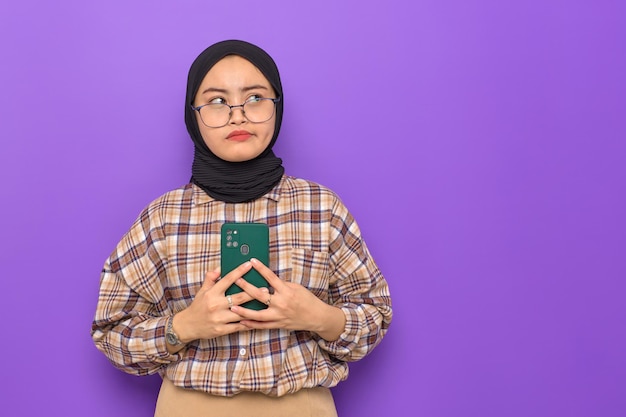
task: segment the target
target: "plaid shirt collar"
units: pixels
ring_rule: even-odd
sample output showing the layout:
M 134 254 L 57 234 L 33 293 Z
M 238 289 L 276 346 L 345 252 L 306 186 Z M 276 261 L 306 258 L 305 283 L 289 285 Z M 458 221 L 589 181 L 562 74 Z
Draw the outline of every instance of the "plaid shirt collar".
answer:
M 198 186 L 192 183 L 193 197 L 193 205 L 199 205 L 208 204 L 216 202 L 222 202 L 219 200 L 217 200 L 210 196 L 205 192 Z M 264 199 L 264 198 L 273 200 L 277 202 L 280 200 L 283 184 L 285 180 L 285 176 L 283 176 L 277 185 L 273 188 L 267 193 L 259 198 Z

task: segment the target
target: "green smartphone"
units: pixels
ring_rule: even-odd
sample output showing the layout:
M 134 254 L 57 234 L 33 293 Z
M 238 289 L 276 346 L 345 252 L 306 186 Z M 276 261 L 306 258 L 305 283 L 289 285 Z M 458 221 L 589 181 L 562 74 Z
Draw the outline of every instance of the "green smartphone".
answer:
M 252 258 L 256 258 L 265 265 L 269 265 L 269 229 L 267 224 L 261 223 L 224 223 L 221 229 L 221 275 L 224 276 L 234 269 Z M 254 269 L 252 269 L 242 276 L 248 282 L 258 287 L 268 287 L 269 283 Z M 267 305 L 257 300 L 251 300 L 241 305 L 250 309 L 259 310 L 267 308 Z M 243 291 L 239 286 L 233 284 L 226 291 L 225 295 L 231 295 Z

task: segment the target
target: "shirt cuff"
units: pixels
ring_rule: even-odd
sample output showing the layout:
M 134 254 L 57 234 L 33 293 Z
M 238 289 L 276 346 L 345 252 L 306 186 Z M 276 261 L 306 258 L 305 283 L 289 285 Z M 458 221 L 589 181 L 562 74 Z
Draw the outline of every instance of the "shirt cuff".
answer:
M 143 338 L 144 348 L 148 361 L 163 364 L 168 364 L 180 360 L 186 348 L 174 354 L 169 353 L 167 349 L 166 336 L 165 338 L 167 324 L 169 317 L 165 316 L 150 320 L 145 323 Z
M 362 311 L 356 305 L 351 307 L 341 307 L 346 319 L 345 329 L 336 341 L 329 342 L 323 339 L 318 340 L 320 347 L 339 359 L 344 361 L 353 360 L 352 355 L 355 349 L 358 347 L 359 341 L 367 329 L 360 324 L 365 322 L 365 317 Z

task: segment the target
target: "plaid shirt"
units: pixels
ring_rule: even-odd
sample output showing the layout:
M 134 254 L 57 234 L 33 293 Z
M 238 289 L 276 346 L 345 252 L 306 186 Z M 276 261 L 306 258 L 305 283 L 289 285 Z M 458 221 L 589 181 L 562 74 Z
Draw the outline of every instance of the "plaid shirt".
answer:
M 91 332 L 95 344 L 115 366 L 131 374 L 142 375 L 158 372 L 178 386 L 230 397 L 242 391 L 257 391 L 272 396 L 279 396 L 305 388 L 319 386 L 332 387 L 348 376 L 347 362 L 361 359 L 379 343 L 389 327 L 392 315 L 388 286 L 369 253 L 353 218 L 335 194 L 322 186 L 285 175 L 278 185 L 266 195 L 252 202 L 232 204 L 213 199 L 198 187 L 190 184 L 165 194 L 150 204 L 142 213 L 108 259 L 102 272 L 99 299 Z M 345 330 L 337 341 L 329 342 L 308 331 L 270 330 L 250 330 L 211 339 L 194 340 L 178 354 L 168 354 L 164 332 L 168 317 L 188 307 L 202 284 L 206 272 L 218 268 L 220 261 L 220 226 L 226 222 L 261 222 L 270 225 L 270 267 L 281 279 L 301 284 L 327 303 L 341 308 L 346 317 Z

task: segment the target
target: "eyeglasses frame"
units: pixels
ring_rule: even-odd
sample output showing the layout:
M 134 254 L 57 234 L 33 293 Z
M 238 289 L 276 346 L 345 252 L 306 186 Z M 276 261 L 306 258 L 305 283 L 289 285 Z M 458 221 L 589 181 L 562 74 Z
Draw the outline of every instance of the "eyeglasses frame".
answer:
M 256 122 L 252 121 L 247 117 L 245 113 L 244 106 L 247 102 L 237 105 L 231 105 L 224 103 L 218 103 L 229 107 L 229 115 L 228 119 L 226 123 L 220 126 L 208 126 L 204 121 L 201 116 L 200 111 L 203 107 L 214 104 L 216 103 L 209 103 L 198 106 L 189 105 L 193 111 L 197 111 L 203 124 L 208 127 L 213 128 L 218 128 L 226 126 L 231 120 L 234 108 L 241 108 L 243 116 L 251 123 L 255 123 L 255 124 L 267 122 L 276 112 L 275 104 L 281 101 L 281 97 L 273 98 L 266 98 L 262 97 L 257 100 L 271 100 L 274 104 L 274 111 L 272 115 L 267 120 L 260 122 Z

